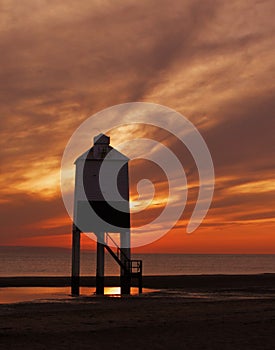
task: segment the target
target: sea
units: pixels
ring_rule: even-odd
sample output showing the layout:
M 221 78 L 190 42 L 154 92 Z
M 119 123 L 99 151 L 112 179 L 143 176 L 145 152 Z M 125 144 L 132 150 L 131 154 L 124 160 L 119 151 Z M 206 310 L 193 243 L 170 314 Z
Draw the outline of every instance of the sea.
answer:
M 227 254 L 163 254 L 133 254 L 131 259 L 141 259 L 143 262 L 143 271 L 144 275 L 189 275 L 212 274 L 246 274 L 275 273 L 275 255 L 261 254 L 249 254 L 245 255 Z M 32 247 L 0 247 L 0 277 L 27 276 L 70 276 L 71 266 L 71 253 L 70 249 L 56 248 Z M 96 267 L 96 256 L 94 251 L 81 251 L 81 275 L 86 276 L 91 276 L 95 275 Z M 105 275 L 119 275 L 119 267 L 108 253 L 106 254 L 105 265 Z

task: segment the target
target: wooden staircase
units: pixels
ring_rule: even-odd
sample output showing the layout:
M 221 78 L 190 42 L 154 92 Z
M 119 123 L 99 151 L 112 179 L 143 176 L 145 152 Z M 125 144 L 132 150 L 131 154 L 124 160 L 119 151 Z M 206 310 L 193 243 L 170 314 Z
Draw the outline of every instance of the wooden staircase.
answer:
M 132 278 L 137 278 L 138 280 L 138 287 L 140 295 L 142 292 L 142 260 L 133 259 L 129 259 L 123 251 L 108 233 L 106 233 L 106 238 L 104 246 L 105 248 L 110 254 L 120 267 L 123 269 L 125 278 L 129 279 L 131 286 L 131 282 Z M 108 240 L 111 240 L 113 244 L 116 248 L 116 253 L 108 244 Z

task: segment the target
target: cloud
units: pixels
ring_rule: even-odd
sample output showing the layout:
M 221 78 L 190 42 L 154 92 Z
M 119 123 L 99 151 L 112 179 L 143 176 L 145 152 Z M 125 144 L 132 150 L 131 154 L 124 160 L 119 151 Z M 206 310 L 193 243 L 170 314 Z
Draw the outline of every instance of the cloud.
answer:
M 159 1 L 156 7 L 155 1 L 83 1 L 79 4 L 71 0 L 65 2 L 27 0 L 23 2 L 8 0 L 2 6 L 0 31 L 1 52 L 0 63 L 1 193 L 5 224 L 11 234 L 2 233 L 5 242 L 11 242 L 20 236 L 27 237 L 33 234 L 23 227 L 33 224 L 36 228 L 38 223 L 60 233 L 69 229 L 66 223 L 60 229 L 49 223 L 53 220 L 65 217 L 66 213 L 60 199 L 59 184 L 59 170 L 62 153 L 70 136 L 83 120 L 95 112 L 115 104 L 133 101 L 148 101 L 166 105 L 177 110 L 194 122 L 205 139 L 213 157 L 217 179 L 214 202 L 204 225 L 216 225 L 216 220 L 222 222 L 270 218 L 270 211 L 264 208 L 273 206 L 270 183 L 273 179 L 275 165 L 274 128 L 274 41 L 275 25 L 273 17 L 275 6 L 274 1 L 233 1 L 229 2 L 211 1 Z M 189 203 L 184 214 L 188 217 L 191 213 L 198 191 L 196 186 L 198 175 L 191 155 L 170 136 L 158 129 L 141 129 L 127 131 L 162 141 L 173 150 L 185 165 L 190 188 Z M 147 165 L 141 162 L 136 169 L 136 179 L 144 174 Z M 149 176 L 158 181 L 158 169 L 150 168 Z M 114 144 L 125 136 L 122 132 L 112 138 Z M 161 199 L 165 193 L 165 186 L 158 186 Z M 156 208 L 147 213 L 149 219 L 154 216 Z

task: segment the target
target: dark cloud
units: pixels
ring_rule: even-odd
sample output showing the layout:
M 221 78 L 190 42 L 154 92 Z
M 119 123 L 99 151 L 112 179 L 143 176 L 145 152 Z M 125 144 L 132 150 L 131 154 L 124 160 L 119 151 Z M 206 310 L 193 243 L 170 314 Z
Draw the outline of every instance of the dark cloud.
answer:
M 61 198 L 53 198 L 47 199 L 36 196 L 18 193 L 18 194 L 9 195 L 6 202 L 0 203 L 1 217 L 1 245 L 9 244 L 14 241 L 27 237 L 41 236 L 41 238 L 46 235 L 58 235 L 68 233 L 70 230 L 70 220 L 66 218 L 66 216 Z
M 245 98 L 237 98 L 229 104 L 224 104 L 223 118 L 222 122 L 218 124 L 206 133 L 205 137 L 208 145 L 214 158 L 216 167 L 220 173 L 226 174 L 230 168 L 234 176 L 234 170 L 240 174 L 239 181 L 242 182 L 242 178 L 245 180 L 249 176 L 256 179 L 272 178 L 272 171 L 275 167 L 275 148 L 273 131 L 275 127 L 274 110 L 275 112 L 275 102 L 273 97 L 269 96 L 263 96 L 259 95 Z

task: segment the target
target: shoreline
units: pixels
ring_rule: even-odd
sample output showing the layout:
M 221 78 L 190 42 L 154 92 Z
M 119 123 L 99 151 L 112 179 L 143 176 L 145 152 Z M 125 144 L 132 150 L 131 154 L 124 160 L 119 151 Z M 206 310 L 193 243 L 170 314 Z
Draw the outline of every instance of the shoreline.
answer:
M 164 289 L 176 289 L 199 290 L 234 289 L 257 289 L 262 290 L 275 288 L 275 273 L 262 273 L 264 274 L 224 275 L 165 275 L 143 276 L 143 288 Z M 68 276 L 19 276 L 15 277 L 0 277 L 0 288 L 11 287 L 66 287 L 70 286 L 71 278 Z M 80 286 L 85 287 L 95 287 L 95 276 L 80 276 Z M 119 276 L 105 276 L 105 286 L 112 287 L 119 286 Z M 135 280 L 133 280 L 133 287 L 137 285 Z

